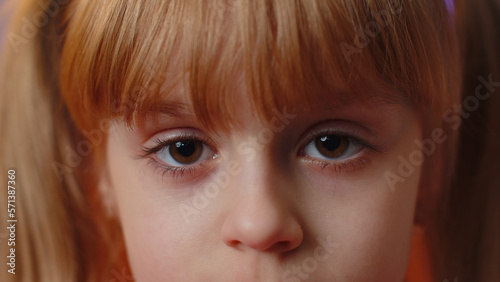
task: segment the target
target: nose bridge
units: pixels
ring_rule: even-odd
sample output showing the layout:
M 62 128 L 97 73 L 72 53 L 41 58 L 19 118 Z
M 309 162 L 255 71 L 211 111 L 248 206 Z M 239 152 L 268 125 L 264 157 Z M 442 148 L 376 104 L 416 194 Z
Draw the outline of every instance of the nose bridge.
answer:
M 260 251 L 277 251 L 282 252 L 294 249 L 300 245 L 303 235 L 301 225 L 294 211 L 294 205 L 289 193 L 293 188 L 286 174 L 277 166 L 272 157 L 263 150 L 256 155 L 252 160 L 245 160 L 241 161 L 242 172 L 230 180 L 231 199 L 232 203 L 223 224 L 221 232 L 222 238 L 227 245 L 233 247 L 254 249 Z

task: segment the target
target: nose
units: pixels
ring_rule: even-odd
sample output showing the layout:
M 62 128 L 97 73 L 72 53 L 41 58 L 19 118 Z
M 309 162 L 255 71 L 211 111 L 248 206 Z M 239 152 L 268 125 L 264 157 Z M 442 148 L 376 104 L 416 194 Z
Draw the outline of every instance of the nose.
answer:
M 248 173 L 234 181 L 230 184 L 237 193 L 222 225 L 221 234 L 222 239 L 226 245 L 239 249 L 253 249 L 258 251 L 284 253 L 296 249 L 303 241 L 303 230 L 298 218 L 293 211 L 293 201 L 287 191 L 291 192 L 283 178 L 267 169 L 255 169 L 252 173 Z

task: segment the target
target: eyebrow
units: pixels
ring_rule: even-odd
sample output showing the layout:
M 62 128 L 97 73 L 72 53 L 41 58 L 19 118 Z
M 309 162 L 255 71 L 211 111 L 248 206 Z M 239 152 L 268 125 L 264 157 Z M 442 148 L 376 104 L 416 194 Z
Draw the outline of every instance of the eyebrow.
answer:
M 193 117 L 193 112 L 188 105 L 188 104 L 176 102 L 166 101 L 162 101 L 153 105 L 149 104 L 145 106 L 140 108 L 137 113 L 140 116 L 144 116 L 155 115 L 159 114 L 174 117 Z
M 157 120 L 163 116 L 178 119 L 195 120 L 199 119 L 191 104 L 172 100 L 161 100 L 159 101 L 148 101 L 138 107 L 137 111 L 133 114 L 133 118 L 135 125 L 144 125 L 149 119 Z M 343 103 L 338 104 L 337 106 L 343 108 L 355 107 L 358 102 L 366 105 L 369 107 L 385 107 L 394 105 L 409 106 L 409 101 L 404 96 L 396 95 L 394 97 L 374 96 L 364 100 L 359 97 L 354 96 L 344 100 Z M 321 107 L 315 109 L 319 110 Z
M 139 128 L 144 127 L 151 121 L 157 122 L 163 116 L 170 118 L 181 119 L 195 119 L 196 116 L 189 106 L 188 104 L 178 102 L 168 101 L 160 101 L 156 103 L 151 102 L 147 102 L 135 109 L 131 117 L 127 122 L 131 128 Z

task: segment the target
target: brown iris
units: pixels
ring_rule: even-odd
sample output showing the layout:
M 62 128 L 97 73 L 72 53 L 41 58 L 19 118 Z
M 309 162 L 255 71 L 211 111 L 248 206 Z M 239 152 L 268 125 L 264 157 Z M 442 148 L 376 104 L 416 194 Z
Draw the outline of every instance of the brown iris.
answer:
M 325 136 L 320 136 L 315 139 L 315 145 L 319 152 L 324 156 L 328 158 L 336 158 L 342 155 L 347 151 L 349 144 L 349 139 L 345 137 L 332 135 L 323 135 Z
M 199 141 L 193 140 L 183 140 L 172 143 L 169 147 L 169 152 L 173 159 L 179 163 L 186 165 L 194 163 L 198 160 L 202 153 L 203 147 L 203 143 Z

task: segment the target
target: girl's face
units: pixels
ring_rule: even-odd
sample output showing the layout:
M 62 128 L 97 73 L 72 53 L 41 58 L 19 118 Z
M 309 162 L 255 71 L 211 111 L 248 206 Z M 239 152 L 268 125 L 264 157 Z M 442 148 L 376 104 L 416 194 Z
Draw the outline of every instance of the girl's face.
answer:
M 414 141 L 421 139 L 421 129 L 416 114 L 404 103 L 385 103 L 379 100 L 361 103 L 355 100 L 344 103 L 319 103 L 313 108 L 276 108 L 268 121 L 261 120 L 250 106 L 244 89 L 240 90 L 233 110 L 237 113 L 232 130 L 207 130 L 196 118 L 189 100 L 183 92 L 168 94 L 159 112 L 152 112 L 150 120 L 143 126 L 129 126 L 118 120 L 108 138 L 107 151 L 108 178 L 103 181 L 104 189 L 112 189 L 124 232 L 131 267 L 135 281 L 402 281 L 406 271 L 417 191 L 421 167 L 413 167 L 414 171 L 403 176 L 399 175 L 402 164 L 416 148 Z M 402 177 L 394 187 L 394 179 L 387 175 Z

